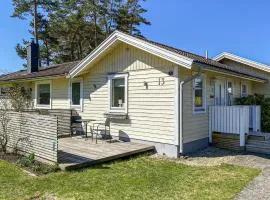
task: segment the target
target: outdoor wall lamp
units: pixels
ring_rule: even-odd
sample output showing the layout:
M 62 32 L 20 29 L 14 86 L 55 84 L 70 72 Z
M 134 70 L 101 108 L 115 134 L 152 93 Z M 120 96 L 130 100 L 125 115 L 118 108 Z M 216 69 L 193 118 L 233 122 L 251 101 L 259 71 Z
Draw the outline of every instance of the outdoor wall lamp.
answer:
M 148 84 L 145 80 L 144 85 L 147 90 L 148 88 Z

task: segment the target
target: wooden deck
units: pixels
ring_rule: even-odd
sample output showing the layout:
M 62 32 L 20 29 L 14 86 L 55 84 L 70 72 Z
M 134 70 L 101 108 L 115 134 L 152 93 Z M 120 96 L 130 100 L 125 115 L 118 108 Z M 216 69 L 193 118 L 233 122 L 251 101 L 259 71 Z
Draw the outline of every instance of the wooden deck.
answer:
M 121 142 L 119 141 L 114 143 L 110 143 L 106 141 L 102 140 L 98 140 L 98 143 L 92 142 L 91 138 L 87 139 L 80 137 L 69 137 L 67 138 L 62 138 L 58 140 L 58 160 L 59 166 L 62 170 L 66 170 L 84 167 L 93 165 L 108 161 L 114 160 L 120 158 L 140 153 L 149 151 L 154 150 L 154 146 L 146 144 L 137 143 L 131 142 Z

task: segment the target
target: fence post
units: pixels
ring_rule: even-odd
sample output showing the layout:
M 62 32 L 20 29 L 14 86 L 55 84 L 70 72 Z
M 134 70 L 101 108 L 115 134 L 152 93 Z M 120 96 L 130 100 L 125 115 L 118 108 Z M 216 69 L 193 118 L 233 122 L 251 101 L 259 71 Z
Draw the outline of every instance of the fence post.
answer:
M 209 106 L 209 120 L 208 118 L 209 124 L 209 128 L 208 126 L 209 130 L 209 143 L 212 143 L 212 108 L 213 107 Z

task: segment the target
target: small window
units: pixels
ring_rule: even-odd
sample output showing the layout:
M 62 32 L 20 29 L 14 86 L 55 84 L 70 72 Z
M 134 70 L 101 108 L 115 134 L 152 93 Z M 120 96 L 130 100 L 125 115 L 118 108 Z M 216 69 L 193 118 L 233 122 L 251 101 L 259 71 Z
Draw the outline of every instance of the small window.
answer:
M 195 78 L 193 82 L 193 87 L 194 93 L 193 91 L 194 103 L 194 111 L 197 112 L 201 112 L 205 111 L 205 101 L 204 86 L 204 82 L 202 78 L 200 77 L 196 78 Z
M 248 95 L 248 90 L 247 92 L 248 89 L 246 84 L 242 84 L 241 89 L 241 96 L 243 97 L 247 97 Z
M 227 89 L 228 94 L 233 94 L 232 82 L 228 82 Z
M 230 81 L 228 81 L 227 84 L 227 105 L 230 106 L 232 105 L 233 97 L 233 83 Z
M 50 84 L 48 83 L 46 84 L 38 84 L 37 87 L 37 104 L 42 105 L 50 105 L 51 93 L 50 88 Z
M 110 111 L 113 112 L 122 111 L 126 112 L 127 110 L 127 74 L 121 74 L 119 75 L 113 75 L 109 76 L 109 80 L 110 90 L 109 94 L 111 95 L 109 97 L 110 101 Z
M 73 82 L 72 85 L 72 105 L 78 105 L 78 107 L 81 103 L 81 83 L 79 82 Z

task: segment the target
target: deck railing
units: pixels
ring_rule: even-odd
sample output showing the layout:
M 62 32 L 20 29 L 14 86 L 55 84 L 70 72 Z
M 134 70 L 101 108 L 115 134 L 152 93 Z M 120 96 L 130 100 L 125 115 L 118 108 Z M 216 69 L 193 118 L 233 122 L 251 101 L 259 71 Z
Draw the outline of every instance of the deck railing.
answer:
M 210 106 L 209 109 L 209 139 L 211 143 L 212 141 L 212 133 L 214 132 L 227 133 L 235 134 L 239 134 L 240 138 L 240 146 L 244 146 L 245 144 L 245 134 L 249 132 L 249 127 L 250 117 L 249 119 L 250 107 L 248 106 Z

